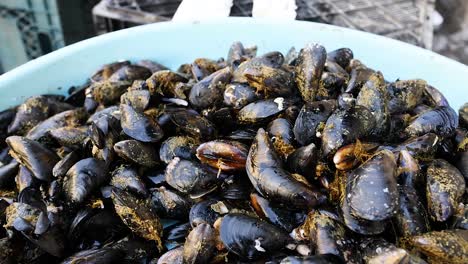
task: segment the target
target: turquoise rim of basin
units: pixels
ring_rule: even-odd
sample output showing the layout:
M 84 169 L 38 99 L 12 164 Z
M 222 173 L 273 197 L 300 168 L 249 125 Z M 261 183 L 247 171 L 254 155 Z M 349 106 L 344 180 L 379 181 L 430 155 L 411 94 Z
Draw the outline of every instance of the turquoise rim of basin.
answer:
M 286 53 L 292 45 L 298 49 L 311 42 L 316 42 L 325 46 L 328 51 L 342 47 L 348 47 L 353 50 L 355 57 L 370 67 L 382 72 L 387 80 L 422 78 L 426 80 L 432 85 L 442 91 L 454 109 L 458 109 L 468 98 L 468 67 L 462 64 L 427 50 L 395 40 L 364 32 L 323 24 L 301 21 L 265 20 L 231 17 L 230 18 L 196 22 L 166 22 L 140 26 L 107 34 L 76 43 L 36 59 L 0 76 L 0 109 L 16 105 L 29 96 L 47 93 L 65 94 L 70 86 L 83 84 L 101 65 L 119 60 L 128 59 L 134 61 L 142 59 L 153 59 L 175 70 L 181 63 L 188 63 L 199 57 L 206 57 L 215 59 L 226 56 L 229 48 L 233 41 L 242 41 L 246 46 L 257 45 L 259 54 L 269 51 L 276 50 Z

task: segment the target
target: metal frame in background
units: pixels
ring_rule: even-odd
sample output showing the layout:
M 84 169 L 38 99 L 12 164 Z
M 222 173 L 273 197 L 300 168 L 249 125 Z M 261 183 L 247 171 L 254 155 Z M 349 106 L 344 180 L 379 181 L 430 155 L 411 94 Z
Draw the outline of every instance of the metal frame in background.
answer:
M 431 16 L 434 9 L 435 0 L 296 0 L 297 6 L 297 19 L 302 20 L 319 22 L 357 29 L 394 38 L 430 49 L 432 45 L 432 27 Z M 100 34 L 137 25 L 170 20 L 177 9 L 179 0 L 102 0 L 93 10 L 96 31 Z M 234 0 L 230 16 L 252 16 L 253 0 Z

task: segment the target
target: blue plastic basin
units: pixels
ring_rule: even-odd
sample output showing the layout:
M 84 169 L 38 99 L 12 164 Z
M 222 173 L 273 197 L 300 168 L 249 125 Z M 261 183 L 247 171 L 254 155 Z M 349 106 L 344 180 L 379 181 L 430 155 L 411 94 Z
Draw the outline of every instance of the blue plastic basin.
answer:
M 0 109 L 18 104 L 28 96 L 46 93 L 65 93 L 70 86 L 82 83 L 103 64 L 122 59 L 138 60 L 143 59 L 153 59 L 174 69 L 183 63 L 192 61 L 198 57 L 220 58 L 225 57 L 232 42 L 238 40 L 247 45 L 258 44 L 259 54 L 273 50 L 285 52 L 292 46 L 299 48 L 309 42 L 319 42 L 329 50 L 344 47 L 351 47 L 356 57 L 372 68 L 382 71 L 387 80 L 418 78 L 424 79 L 444 93 L 453 107 L 457 110 L 468 98 L 468 67 L 452 60 L 429 51 L 398 41 L 363 32 L 327 25 L 308 22 L 290 21 L 256 20 L 249 18 L 226 18 L 228 19 L 191 23 L 166 22 L 136 27 L 89 39 L 61 49 L 32 61 L 0 76 Z

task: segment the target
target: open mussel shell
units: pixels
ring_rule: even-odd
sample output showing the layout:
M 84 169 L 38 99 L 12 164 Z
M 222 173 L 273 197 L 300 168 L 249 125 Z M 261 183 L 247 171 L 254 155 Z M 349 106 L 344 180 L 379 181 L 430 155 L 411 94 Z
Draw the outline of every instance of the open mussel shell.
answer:
M 63 185 L 65 194 L 67 200 L 73 203 L 81 203 L 85 201 L 93 191 L 100 187 L 108 178 L 106 165 L 103 161 L 92 158 L 88 158 L 81 160 L 71 167 L 66 174 Z
M 24 137 L 16 136 L 11 136 L 6 139 L 7 144 L 10 146 L 10 154 L 21 164 L 27 167 L 33 174 L 37 178 L 44 181 L 48 181 L 51 179 L 53 167 L 59 160 L 56 154 L 41 144 L 37 142 L 31 140 Z
M 287 233 L 281 229 L 262 220 L 241 214 L 227 214 L 221 221 L 219 232 L 220 232 L 220 237 L 223 243 L 229 251 L 234 253 L 243 259 L 252 260 L 266 256 L 284 247 L 290 239 Z

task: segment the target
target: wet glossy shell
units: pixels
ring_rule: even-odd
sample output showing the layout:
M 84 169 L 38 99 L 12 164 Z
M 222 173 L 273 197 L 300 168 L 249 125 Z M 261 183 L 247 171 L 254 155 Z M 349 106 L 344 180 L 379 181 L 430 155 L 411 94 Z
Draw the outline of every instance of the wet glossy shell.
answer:
M 315 176 L 315 166 L 317 162 L 318 158 L 318 150 L 313 142 L 306 146 L 298 148 L 288 156 L 287 160 L 287 164 L 290 171 L 294 173 L 297 173 L 306 177 L 309 179 L 313 179 Z
M 447 137 L 454 134 L 455 130 L 458 126 L 458 118 L 456 113 L 451 107 L 447 106 L 442 106 L 429 111 L 424 112 L 417 116 L 404 131 L 407 134 L 411 136 L 419 136 L 431 132 L 443 137 Z
M 355 107 L 347 109 L 337 109 L 328 119 L 322 133 L 322 151 L 325 156 L 333 154 L 341 147 L 370 134 L 374 128 L 376 123 L 373 115 L 367 108 L 356 105 Z
M 60 160 L 56 154 L 39 143 L 23 137 L 17 136 L 11 136 L 6 139 L 6 143 L 10 146 L 10 154 L 21 164 L 27 167 L 33 174 L 37 178 L 44 181 L 49 181 L 52 176 L 52 172 L 54 165 Z
M 204 200 L 194 204 L 191 208 L 190 210 L 189 217 L 189 221 L 192 227 L 194 227 L 198 225 L 203 223 L 211 225 L 213 225 L 215 222 L 220 216 L 220 214 L 213 210 L 212 205 L 216 204 L 219 200 L 209 198 L 209 199 Z
M 223 69 L 213 73 L 200 81 L 194 85 L 190 91 L 189 98 L 191 104 L 194 108 L 201 109 L 207 108 L 210 106 L 214 106 L 218 105 L 222 102 L 223 98 L 224 89 L 226 85 L 231 79 L 231 74 L 230 69 L 231 68 L 227 67 Z
M 396 212 L 398 204 L 398 194 L 396 178 L 396 163 L 393 155 L 389 150 L 384 150 L 377 153 L 365 163 L 349 173 L 347 180 L 346 193 L 346 198 L 353 214 L 361 218 L 372 221 L 381 221 L 392 217 Z
M 234 253 L 243 259 L 251 260 L 260 258 L 278 250 L 286 245 L 289 239 L 287 233 L 280 229 L 259 219 L 240 214 L 227 214 L 222 220 L 220 228 L 220 238 L 228 250 Z
M 385 230 L 387 222 L 385 221 L 369 221 L 352 215 L 351 210 L 347 202 L 347 199 L 343 198 L 341 202 L 341 210 L 344 222 L 347 227 L 351 230 L 359 234 L 366 235 L 376 235 L 381 233 Z
M 209 139 L 213 138 L 216 134 L 216 129 L 214 125 L 208 120 L 195 112 L 189 111 L 177 111 L 169 115 L 173 123 L 181 130 L 190 135 L 200 139 Z
M 69 169 L 64 180 L 64 188 L 65 194 L 67 198 L 70 202 L 77 203 L 81 203 L 85 201 L 93 191 L 100 187 L 108 178 L 106 165 L 103 161 L 92 158 L 88 158 L 79 161 Z
M 399 233 L 401 237 L 408 237 L 419 234 L 427 232 L 429 229 L 429 223 L 427 215 L 426 210 L 419 197 L 415 189 L 411 187 L 403 186 L 399 186 L 398 190 L 399 192 L 399 208 L 397 213 L 395 216 L 395 223 L 394 225 Z
M 342 48 L 332 51 L 327 54 L 327 59 L 331 60 L 337 63 L 344 69 L 346 69 L 349 65 L 354 56 L 352 50 L 348 48 Z
M 74 152 L 71 152 L 65 156 L 58 162 L 56 164 L 53 168 L 52 175 L 57 178 L 62 178 L 73 165 L 78 162 L 81 158 L 78 152 L 76 151 L 72 151 Z
M 255 193 L 250 194 L 250 200 L 253 207 L 258 216 L 263 219 L 268 221 L 276 226 L 280 227 L 286 231 L 290 232 L 300 223 L 296 217 L 296 215 L 294 212 L 287 210 L 283 208 L 276 207 L 272 204 L 266 199 Z
M 195 196 L 199 196 L 203 195 L 212 191 L 216 188 L 217 178 L 216 173 L 201 165 L 200 163 L 182 159 L 175 157 L 166 167 L 165 177 L 167 182 L 170 186 L 183 193 L 187 193 Z
M 195 157 L 196 148 L 198 144 L 197 140 L 191 137 L 185 136 L 174 136 L 176 137 L 171 137 L 164 141 L 161 145 L 159 152 L 159 156 L 162 162 L 169 163 L 175 156 L 180 158 L 189 160 Z
M 336 107 L 336 100 L 327 100 L 325 101 L 319 101 L 315 102 L 307 103 L 302 107 L 296 120 L 295 119 L 294 129 L 293 129 L 295 138 L 298 143 L 304 146 L 309 144 L 315 141 L 317 136 L 318 129 L 325 123 Z
M 43 121 L 31 129 L 26 136 L 28 139 L 41 141 L 50 132 L 57 129 L 68 126 L 75 127 L 80 125 L 87 117 L 87 113 L 81 108 L 77 108 L 79 109 L 65 111 L 58 114 L 54 115 L 47 119 Z M 55 131 L 57 138 L 62 138 L 60 134 L 59 136 Z
M 137 140 L 144 142 L 156 142 L 160 140 L 163 136 L 163 131 L 157 122 L 144 114 L 136 111 L 134 108 L 128 105 L 123 104 L 120 106 L 121 116 L 121 122 L 122 130 L 129 136 Z
M 302 182 L 297 180 L 290 174 L 282 168 L 282 162 L 275 152 L 268 136 L 264 130 L 260 128 L 254 141 L 250 149 L 246 164 L 246 170 L 250 180 L 257 191 L 263 196 L 269 200 L 289 207 L 292 206 L 300 208 L 311 208 L 325 201 L 325 197 L 317 191 L 312 189 Z
M 243 124 L 263 124 L 268 122 L 274 118 L 285 110 L 289 104 L 285 98 L 281 97 L 278 97 L 274 99 L 259 100 L 251 103 L 247 105 L 240 110 L 238 114 L 238 121 Z

